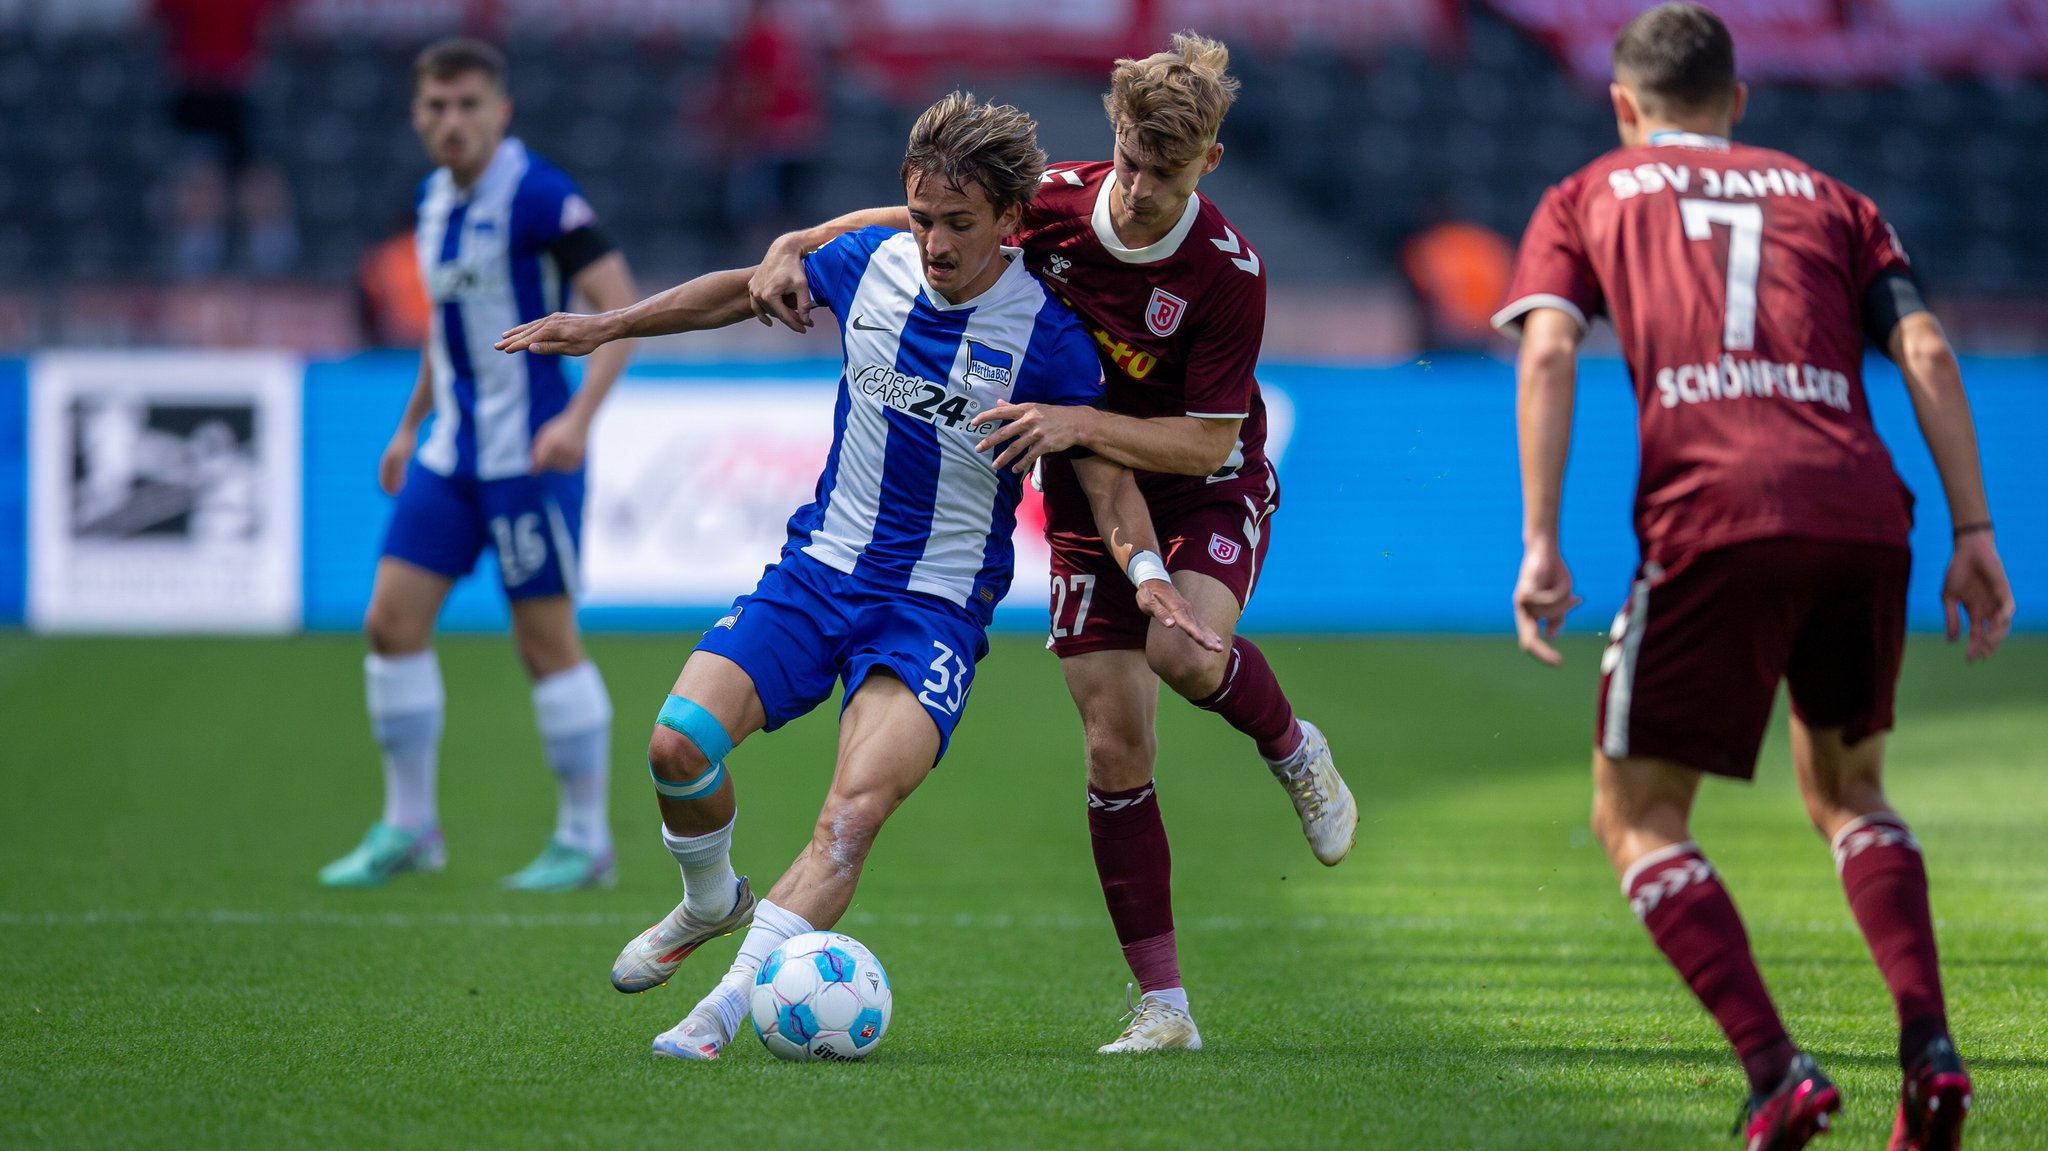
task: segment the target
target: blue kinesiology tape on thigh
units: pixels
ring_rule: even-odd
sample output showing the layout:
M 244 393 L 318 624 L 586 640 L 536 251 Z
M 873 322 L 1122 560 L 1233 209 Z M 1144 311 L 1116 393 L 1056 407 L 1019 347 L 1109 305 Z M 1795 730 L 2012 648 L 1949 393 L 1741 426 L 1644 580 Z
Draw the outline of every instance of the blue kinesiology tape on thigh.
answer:
M 681 801 L 701 799 L 715 793 L 725 777 L 724 760 L 734 746 L 720 723 L 709 711 L 693 701 L 680 696 L 670 695 L 659 713 L 657 723 L 681 735 L 697 747 L 710 764 L 705 771 L 690 779 L 679 783 L 664 780 L 650 763 L 650 771 L 656 791 L 664 798 Z

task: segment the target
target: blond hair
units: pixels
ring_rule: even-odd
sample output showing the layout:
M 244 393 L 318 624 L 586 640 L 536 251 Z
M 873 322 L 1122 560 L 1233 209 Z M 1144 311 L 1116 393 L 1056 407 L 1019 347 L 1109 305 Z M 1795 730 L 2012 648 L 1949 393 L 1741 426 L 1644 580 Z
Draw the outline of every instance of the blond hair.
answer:
M 1236 97 L 1240 81 L 1228 74 L 1229 52 L 1223 43 L 1189 31 L 1173 34 L 1170 49 L 1142 59 L 1119 59 L 1113 69 L 1110 90 L 1102 97 L 1105 109 L 1116 130 L 1129 132 L 1146 159 L 1177 167 L 1187 164 L 1214 143 L 1224 117 Z
M 1011 206 L 1029 203 L 1040 183 L 1047 158 L 1036 142 L 1036 121 L 1013 106 L 978 103 L 972 94 L 954 91 L 927 109 L 912 127 L 899 175 L 906 184 L 912 175 L 941 180 L 949 188 L 964 193 L 969 185 L 979 186 L 998 216 Z

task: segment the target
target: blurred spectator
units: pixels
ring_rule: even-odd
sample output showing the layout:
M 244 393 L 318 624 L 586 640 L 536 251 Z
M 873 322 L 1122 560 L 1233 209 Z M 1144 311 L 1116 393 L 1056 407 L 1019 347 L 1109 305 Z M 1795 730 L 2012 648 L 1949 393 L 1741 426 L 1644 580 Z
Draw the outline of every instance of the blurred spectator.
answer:
M 825 110 L 816 45 L 789 18 L 778 0 L 754 0 L 728 52 L 716 107 L 716 125 L 726 170 L 725 209 L 728 236 L 740 244 L 742 252 L 757 253 L 775 234 L 806 222 L 802 199 L 820 154 Z
M 241 227 L 241 266 L 259 277 L 288 273 L 299 253 L 291 190 L 278 166 L 256 153 L 248 85 L 261 56 L 261 36 L 269 15 L 283 8 L 286 0 L 155 0 L 156 15 L 166 31 L 175 89 L 170 102 L 170 119 L 186 144 L 171 199 L 171 262 L 176 276 L 194 279 L 219 274 L 229 264 L 229 231 L 231 198 Z
M 357 264 L 357 282 L 365 341 L 376 347 L 417 348 L 425 343 L 430 321 L 429 302 L 419 268 L 415 235 L 408 216 L 400 229 L 367 249 Z
M 1401 267 L 1416 295 L 1424 317 L 1424 347 L 1435 350 L 1480 350 L 1497 340 L 1490 318 L 1504 301 L 1512 269 L 1513 249 L 1507 238 L 1481 224 L 1451 217 L 1448 211 L 1438 209 L 1439 221 L 1406 240 L 1401 249 Z

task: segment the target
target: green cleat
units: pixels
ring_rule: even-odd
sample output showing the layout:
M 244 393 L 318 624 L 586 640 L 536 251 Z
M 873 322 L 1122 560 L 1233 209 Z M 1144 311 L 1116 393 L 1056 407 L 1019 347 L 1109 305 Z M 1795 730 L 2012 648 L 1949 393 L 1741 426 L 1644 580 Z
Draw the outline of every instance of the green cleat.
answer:
M 557 839 L 552 839 L 538 857 L 520 871 L 500 881 L 500 887 L 509 890 L 532 891 L 564 891 L 612 887 L 616 884 L 615 853 L 609 849 L 601 853 L 584 852 Z
M 403 830 L 380 821 L 372 825 L 360 843 L 348 854 L 321 869 L 319 879 L 324 886 L 335 887 L 363 888 L 380 886 L 393 876 L 403 872 L 439 872 L 445 867 L 447 854 L 444 839 L 437 825 L 414 831 Z

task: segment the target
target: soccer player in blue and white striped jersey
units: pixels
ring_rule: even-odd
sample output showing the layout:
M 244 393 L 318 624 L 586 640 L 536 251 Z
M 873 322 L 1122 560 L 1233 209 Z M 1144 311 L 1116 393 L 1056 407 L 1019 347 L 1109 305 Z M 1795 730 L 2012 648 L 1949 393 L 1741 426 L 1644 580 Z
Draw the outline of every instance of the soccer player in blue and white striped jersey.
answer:
M 581 389 L 572 391 L 560 359 L 501 355 L 491 348 L 497 332 L 562 308 L 571 289 L 600 308 L 622 306 L 636 295 L 624 259 L 597 228 L 593 211 L 564 173 L 505 135 L 511 110 L 502 55 L 486 43 L 456 38 L 429 46 L 415 62 L 414 125 L 438 169 L 421 184 L 416 237 L 421 270 L 434 310 L 414 394 L 380 464 L 380 483 L 396 500 L 365 623 L 372 651 L 366 661 L 368 707 L 385 766 L 386 796 L 382 815 L 356 849 L 320 872 L 328 886 L 371 886 L 407 870 L 438 870 L 446 858 L 436 812 L 435 779 L 444 690 L 431 642 L 437 615 L 454 581 L 470 573 L 486 546 L 495 550 L 519 653 L 533 682 L 532 706 L 561 795 L 556 830 L 538 859 L 506 881 L 511 888 L 554 890 L 608 884 L 614 872 L 606 797 L 611 710 L 603 680 L 580 646 L 574 609 L 585 444 L 591 419 L 626 361 L 623 344 L 592 357 Z M 424 444 L 418 432 L 431 410 Z
M 783 556 L 698 645 L 661 710 L 648 753 L 668 845 L 684 873 L 685 900 L 625 948 L 612 972 L 618 989 L 637 993 L 665 982 L 697 945 L 753 921 L 733 968 L 685 1020 L 653 1041 L 657 1056 L 715 1059 L 742 1022 L 756 969 L 785 938 L 833 925 L 847 908 L 874 835 L 939 761 L 963 710 L 994 606 L 1009 588 L 1019 478 L 975 446 L 993 427 L 980 415 L 1002 403 L 1090 404 L 1102 394 L 1093 343 L 1069 310 L 1027 272 L 1017 250 L 1000 245 L 1038 185 L 1045 164 L 1029 116 L 954 93 L 925 112 L 913 128 L 903 168 L 912 230 L 868 229 L 843 235 L 805 258 L 811 293 L 840 319 L 844 355 L 830 452 L 813 502 L 793 515 Z M 762 900 L 728 860 L 736 808 L 725 760 L 739 741 L 807 713 L 828 697 L 836 679 L 845 682 L 838 764 L 811 842 Z M 507 333 L 501 349 L 580 353 L 619 338 L 720 327 L 752 316 L 747 269 L 705 276 L 615 314 L 551 317 Z M 1149 516 L 1131 473 L 1103 459 L 1074 460 L 1105 540 L 1113 541 L 1148 613 L 1214 652 L 1223 646 L 1167 581 Z

